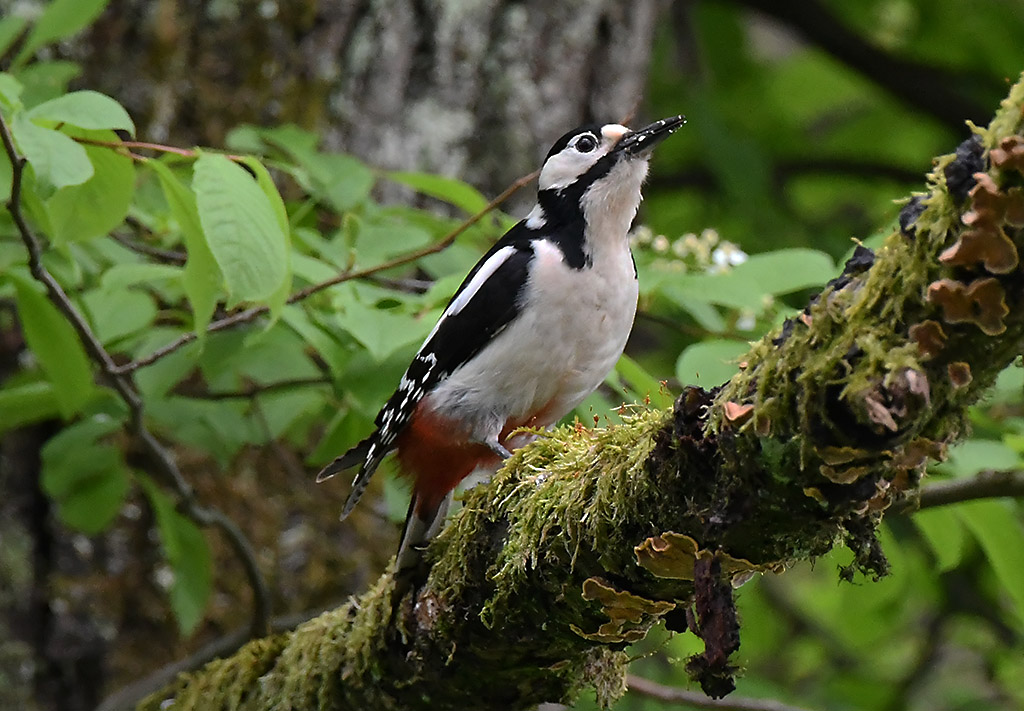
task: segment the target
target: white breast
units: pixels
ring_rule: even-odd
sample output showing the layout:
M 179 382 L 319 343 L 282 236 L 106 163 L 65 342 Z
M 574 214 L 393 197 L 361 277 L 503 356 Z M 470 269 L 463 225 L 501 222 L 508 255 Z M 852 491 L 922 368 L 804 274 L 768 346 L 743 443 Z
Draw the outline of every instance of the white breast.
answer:
M 522 420 L 547 407 L 550 422 L 560 418 L 596 389 L 614 366 L 629 337 L 637 305 L 638 288 L 631 256 L 623 233 L 617 245 L 603 244 L 592 265 L 578 271 L 565 264 L 560 250 L 550 242 L 535 242 L 535 257 L 527 284 L 522 313 L 472 360 L 456 371 L 429 395 L 429 405 L 439 413 L 466 422 L 476 438 L 483 439 L 501 429 L 505 422 Z

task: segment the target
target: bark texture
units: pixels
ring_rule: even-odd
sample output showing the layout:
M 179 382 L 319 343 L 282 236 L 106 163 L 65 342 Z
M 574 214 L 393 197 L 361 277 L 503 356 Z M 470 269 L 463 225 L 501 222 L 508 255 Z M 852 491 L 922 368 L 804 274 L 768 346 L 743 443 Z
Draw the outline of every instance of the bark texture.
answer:
M 1017 84 L 988 128 L 937 162 L 926 192 L 907 203 L 899 229 L 874 256 L 863 250 L 803 313 L 753 347 L 742 373 L 713 393 L 687 388 L 671 412 L 638 411 L 625 426 L 602 430 L 564 428 L 517 453 L 491 483 L 468 494 L 465 507 L 428 551 L 433 566 L 392 612 L 393 580 L 385 575 L 365 595 L 288 633 L 250 643 L 229 659 L 218 660 L 144 702 L 141 708 L 352 709 L 511 709 L 573 698 L 587 685 L 606 703 L 624 691 L 625 647 L 662 617 L 671 627 L 697 629 L 707 648 L 686 666 L 711 696 L 729 692 L 738 631 L 729 583 L 820 555 L 843 541 L 854 550 L 858 569 L 880 576 L 887 566 L 874 532 L 886 507 L 914 495 L 928 457 L 938 457 L 962 432 L 965 413 L 1024 344 L 1024 275 L 1017 257 L 1024 238 L 1024 86 Z
M 126 106 L 147 139 L 223 146 L 224 133 L 243 121 L 274 125 L 291 121 L 324 135 L 327 147 L 354 154 L 381 168 L 423 170 L 457 176 L 489 193 L 496 193 L 517 177 L 533 170 L 551 143 L 568 128 L 590 119 L 619 120 L 636 109 L 643 93 L 658 5 L 657 0 L 570 2 L 566 0 L 444 0 L 436 2 L 397 0 L 346 0 L 338 3 L 307 0 L 114 0 L 85 41 L 70 51 L 85 68 L 85 85 L 117 97 Z

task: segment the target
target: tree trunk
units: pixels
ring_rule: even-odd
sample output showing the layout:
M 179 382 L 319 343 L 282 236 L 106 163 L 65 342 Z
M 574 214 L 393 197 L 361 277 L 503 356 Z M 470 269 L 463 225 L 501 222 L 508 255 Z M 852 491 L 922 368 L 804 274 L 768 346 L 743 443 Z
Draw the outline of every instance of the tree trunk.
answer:
M 901 226 L 874 257 L 864 249 L 804 312 L 751 348 L 741 373 L 713 394 L 687 388 L 671 412 L 639 412 L 625 425 L 604 430 L 564 428 L 519 451 L 491 483 L 469 492 L 464 507 L 427 552 L 432 565 L 409 597 L 392 601 L 393 581 L 387 574 L 365 595 L 288 633 L 248 644 L 231 658 L 216 661 L 144 702 L 141 708 L 524 709 L 545 701 L 569 700 L 591 685 L 605 704 L 624 691 L 625 645 L 640 638 L 661 617 L 676 630 L 688 624 L 691 603 L 707 650 L 686 665 L 710 695 L 729 693 L 738 633 L 730 586 L 762 570 L 780 571 L 795 562 L 819 556 L 841 541 L 853 549 L 857 568 L 881 576 L 887 567 L 874 532 L 886 507 L 915 495 L 926 462 L 962 434 L 965 413 L 1024 344 L 1024 275 L 1017 254 L 1024 241 L 1024 80 L 1020 81 L 988 129 L 937 161 L 926 197 L 912 200 L 901 214 Z
M 290 121 L 323 134 L 328 148 L 350 152 L 381 168 L 422 170 L 458 176 L 491 195 L 535 168 L 547 147 L 564 131 L 587 120 L 621 120 L 636 109 L 643 94 L 657 11 L 657 0 L 570 2 L 566 0 L 487 0 L 457 1 L 355 0 L 325 3 L 312 0 L 216 2 L 209 0 L 114 0 L 89 37 L 72 51 L 86 69 L 82 84 L 117 97 L 137 120 L 142 137 L 183 145 L 194 142 L 220 146 L 226 132 L 243 121 L 275 126 Z

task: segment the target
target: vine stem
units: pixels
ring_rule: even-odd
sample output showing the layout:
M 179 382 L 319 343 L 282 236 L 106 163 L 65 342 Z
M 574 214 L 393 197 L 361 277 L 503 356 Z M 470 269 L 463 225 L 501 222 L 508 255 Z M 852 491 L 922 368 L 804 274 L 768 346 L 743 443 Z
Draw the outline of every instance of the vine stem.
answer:
M 253 594 L 253 612 L 249 631 L 254 638 L 267 634 L 271 606 L 268 586 L 259 568 L 253 547 L 239 527 L 232 519 L 218 509 L 200 504 L 192 487 L 182 474 L 172 454 L 147 427 L 145 421 L 145 404 L 137 389 L 130 373 L 120 372 L 112 358 L 63 288 L 42 263 L 42 246 L 23 216 L 21 198 L 26 160 L 17 150 L 5 118 L 0 114 L 0 140 L 12 166 L 11 192 L 6 207 L 28 252 L 30 273 L 45 287 L 50 300 L 73 327 L 91 360 L 98 365 L 106 381 L 127 405 L 130 413 L 129 427 L 164 479 L 178 493 L 178 510 L 201 527 L 213 526 L 222 533 L 241 562 Z

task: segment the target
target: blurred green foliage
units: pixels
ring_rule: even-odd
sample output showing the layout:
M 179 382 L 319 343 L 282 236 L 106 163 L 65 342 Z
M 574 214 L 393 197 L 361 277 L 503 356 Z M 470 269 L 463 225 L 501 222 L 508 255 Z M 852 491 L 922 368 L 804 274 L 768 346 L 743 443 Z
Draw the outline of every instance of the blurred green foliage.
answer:
M 247 446 L 277 442 L 302 455 L 311 471 L 361 438 L 465 272 L 514 219 L 495 210 L 464 230 L 463 221 L 486 207 L 488 198 L 459 180 L 415 173 L 383 173 L 349 156 L 319 150 L 317 136 L 293 126 L 235 128 L 223 152 L 116 148 L 135 126 L 114 98 L 67 88 L 76 71 L 72 64 L 33 56 L 38 49 L 79 31 L 105 4 L 55 1 L 30 28 L 20 17 L 0 18 L 0 57 L 29 31 L 0 81 L 0 110 L 29 166 L 20 200 L 33 228 L 48 243 L 43 259 L 105 348 L 123 364 L 144 359 L 180 339 L 182 345 L 133 372 L 152 429 L 166 441 L 226 465 Z M 614 421 L 619 403 L 639 401 L 666 408 L 681 383 L 715 386 L 734 373 L 746 344 L 773 329 L 838 271 L 856 236 L 869 243 L 893 227 L 901 199 L 922 182 L 931 156 L 950 151 L 968 133 L 903 102 L 898 95 L 741 3 L 699 2 L 672 10 L 654 46 L 648 114 L 685 112 L 690 123 L 659 150 L 641 223 L 633 237 L 643 293 L 636 339 L 606 384 L 575 413 L 584 423 Z M 882 581 L 839 585 L 836 570 L 850 555 L 836 551 L 813 566 L 749 584 L 739 592 L 743 626 L 741 694 L 774 698 L 820 709 L 1008 709 L 1024 705 L 1024 528 L 1020 502 L 988 500 L 893 517 L 883 531 L 894 574 Z M 28 350 L 19 368 L 0 385 L 0 432 L 52 419 L 62 423 L 42 452 L 42 486 L 66 526 L 92 535 L 104 531 L 133 489 L 147 497 L 174 581 L 167 594 L 183 634 L 197 627 L 217 580 L 203 532 L 175 509 L 174 494 L 126 457 L 127 409 L 96 377 L 96 368 L 70 326 L 29 273 L 26 252 L 9 213 L 0 214 L 0 299 L 16 308 L 0 310 L 0 331 L 21 330 Z M 978 79 L 966 97 L 994 109 L 1002 81 L 1021 72 L 1024 3 L 989 0 L 966 4 L 905 0 L 826 5 L 883 60 L 898 57 Z M 976 435 L 933 471 L 935 478 L 968 477 L 980 471 L 1019 469 L 1024 448 L 1021 370 L 1005 372 L 994 395 L 972 414 Z M 661 633 L 636 646 L 635 672 L 676 687 L 686 683 L 680 662 L 696 650 L 693 636 Z M 385 180 L 407 186 L 427 209 L 377 203 L 373 187 Z M 248 308 L 259 310 L 239 327 L 208 332 L 207 326 Z M 407 256 L 410 262 L 351 280 L 338 278 L 348 270 L 368 270 Z M 12 167 L 0 154 L 0 201 L 10 196 Z M 658 709 L 663 704 L 631 693 L 617 708 Z M 406 502 L 388 484 L 391 516 L 401 518 Z M 412 258 L 461 229 L 453 245 Z

